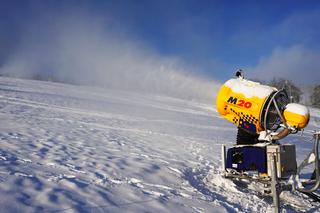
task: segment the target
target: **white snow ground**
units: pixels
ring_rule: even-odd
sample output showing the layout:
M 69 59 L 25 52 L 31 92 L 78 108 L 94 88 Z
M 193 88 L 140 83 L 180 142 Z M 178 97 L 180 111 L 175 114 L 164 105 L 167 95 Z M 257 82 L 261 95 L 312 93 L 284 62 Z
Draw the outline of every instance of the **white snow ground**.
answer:
M 60 84 L 45 82 L 4 78 L 0 77 L 0 212 L 264 212 L 271 211 L 271 198 L 262 196 L 255 190 L 253 184 L 237 183 L 223 178 L 219 175 L 220 163 L 220 144 L 232 145 L 235 141 L 236 128 L 230 123 L 219 117 L 213 104 L 209 105 L 167 97 Z M 281 195 L 283 211 L 288 212 L 302 211 L 319 212 L 320 203 L 315 203 L 297 192 L 286 192 Z M 297 145 L 298 157 L 300 161 L 307 154 L 312 144 L 302 140 L 297 135 L 286 139 Z M 313 117 L 308 129 L 319 128 L 320 115 L 318 110 L 312 110 Z

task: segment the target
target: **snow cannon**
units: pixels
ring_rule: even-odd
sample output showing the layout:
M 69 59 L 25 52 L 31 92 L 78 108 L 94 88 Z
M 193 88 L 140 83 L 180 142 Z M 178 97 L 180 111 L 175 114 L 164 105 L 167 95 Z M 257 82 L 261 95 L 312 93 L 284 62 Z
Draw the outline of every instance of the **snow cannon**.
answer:
M 320 162 L 319 158 L 320 136 L 320 131 L 312 132 L 314 140 L 314 146 L 312 150 L 305 160 L 298 167 L 296 159 L 296 148 L 294 144 L 280 144 L 279 140 L 290 134 L 293 134 L 306 127 L 310 118 L 308 107 L 294 103 L 289 103 L 289 99 L 285 90 L 265 85 L 252 81 L 244 79 L 239 70 L 235 78 L 227 81 L 222 85 L 217 95 L 216 102 L 217 111 L 222 117 L 236 125 L 238 129 L 236 144 L 227 149 L 226 145 L 222 145 L 221 155 L 222 168 L 224 177 L 239 180 L 243 179 L 262 184 L 263 191 L 273 196 L 275 209 L 279 210 L 279 195 L 282 190 L 290 189 L 295 189 L 308 195 L 314 198 L 317 191 L 320 187 Z M 300 180 L 301 171 L 310 164 L 314 164 L 313 178 L 309 180 Z
M 303 128 L 308 124 L 309 118 L 309 111 L 304 105 L 289 103 L 289 99 L 285 90 L 279 90 L 275 88 L 252 81 L 241 78 L 237 78 L 235 79 L 230 79 L 221 86 L 216 99 L 216 105 L 218 113 L 226 119 L 239 127 L 248 131 L 254 134 L 259 134 L 260 132 L 269 130 L 273 132 L 277 130 L 281 124 L 292 127 L 296 130 L 299 130 Z

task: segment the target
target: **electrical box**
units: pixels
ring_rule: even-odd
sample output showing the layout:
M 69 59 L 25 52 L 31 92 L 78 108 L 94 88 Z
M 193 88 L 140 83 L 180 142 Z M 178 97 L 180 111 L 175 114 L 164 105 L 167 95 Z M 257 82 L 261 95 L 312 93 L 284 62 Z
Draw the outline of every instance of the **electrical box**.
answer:
M 272 155 L 276 155 L 276 160 L 277 174 L 278 178 L 287 178 L 292 175 L 296 173 L 297 169 L 295 145 L 288 144 L 282 145 L 275 144 L 267 145 L 262 146 L 254 146 L 256 145 L 248 146 L 236 146 L 228 149 L 226 158 L 225 167 L 228 169 L 233 169 L 240 172 L 255 171 L 259 172 L 261 174 L 265 173 L 271 178 L 272 159 Z
M 247 171 L 257 171 L 260 173 L 267 173 L 267 163 L 266 146 L 259 147 L 257 146 L 236 146 L 229 149 L 228 148 L 226 163 L 226 168 L 236 170 L 240 172 Z
M 278 178 L 286 178 L 296 173 L 297 170 L 296 155 L 295 145 L 287 144 L 283 145 L 279 145 L 273 144 L 267 146 L 267 160 L 268 166 L 267 164 L 268 172 L 268 176 L 271 176 L 272 161 L 272 157 L 273 153 L 276 157 L 276 161 L 277 173 Z

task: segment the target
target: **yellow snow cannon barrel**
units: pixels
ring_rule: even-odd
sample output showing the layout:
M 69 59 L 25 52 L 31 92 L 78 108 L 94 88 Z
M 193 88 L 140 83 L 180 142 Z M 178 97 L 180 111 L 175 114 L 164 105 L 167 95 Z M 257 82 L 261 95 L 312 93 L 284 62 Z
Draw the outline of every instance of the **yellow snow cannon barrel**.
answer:
M 286 107 L 283 114 L 284 114 L 284 119 L 285 119 L 287 124 L 296 129 L 302 129 L 307 126 L 308 123 L 310 118 L 310 114 L 308 108 L 305 106 L 300 104 L 292 103 L 291 103 L 286 106 Z
M 221 86 L 216 99 L 216 105 L 218 113 L 226 119 L 242 128 L 247 130 L 253 133 L 258 133 L 264 130 L 263 126 L 264 110 L 263 110 L 270 101 L 270 97 L 277 92 L 276 88 L 268 86 L 255 82 L 241 78 L 234 79 L 230 79 Z

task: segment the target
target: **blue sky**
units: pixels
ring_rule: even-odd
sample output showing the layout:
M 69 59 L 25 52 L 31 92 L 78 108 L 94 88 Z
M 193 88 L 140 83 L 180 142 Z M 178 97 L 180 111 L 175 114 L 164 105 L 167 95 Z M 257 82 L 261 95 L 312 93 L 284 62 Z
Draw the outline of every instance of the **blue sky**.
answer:
M 202 75 L 223 81 L 232 76 L 235 69 L 240 68 L 248 70 L 248 75 L 252 77 L 263 78 L 267 76 L 287 77 L 295 81 L 300 81 L 304 84 L 320 82 L 319 66 L 320 10 L 320 1 L 315 0 L 301 1 L 296 0 L 286 1 L 242 1 L 188 0 L 136 0 L 126 1 L 116 0 L 112 1 L 104 0 L 78 1 L 71 0 L 23 1 L 2 0 L 0 10 L 0 65 L 5 64 L 10 55 L 21 50 L 21 43 L 25 42 L 24 37 L 29 28 L 33 28 L 43 20 L 47 20 L 46 24 L 40 24 L 42 31 L 46 31 L 47 40 L 50 40 L 50 35 L 55 36 L 51 26 L 51 19 L 79 14 L 87 14 L 83 17 L 95 17 L 103 26 L 103 30 L 110 31 L 138 43 L 164 57 L 171 57 L 177 59 Z M 304 72 L 304 77 L 300 78 L 301 72 Z

